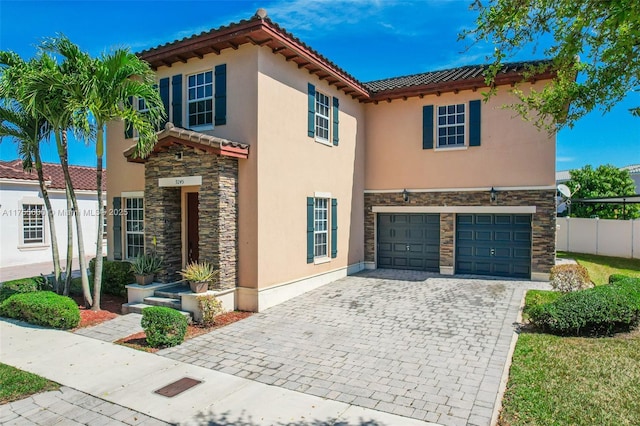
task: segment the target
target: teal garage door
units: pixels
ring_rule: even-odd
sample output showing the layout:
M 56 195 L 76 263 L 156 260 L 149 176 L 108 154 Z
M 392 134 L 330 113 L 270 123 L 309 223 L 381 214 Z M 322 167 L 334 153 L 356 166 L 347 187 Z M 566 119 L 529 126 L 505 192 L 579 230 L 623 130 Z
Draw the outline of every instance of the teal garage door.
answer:
M 456 220 L 456 256 L 455 265 L 457 274 L 472 274 L 489 275 L 522 278 L 531 278 L 531 215 L 507 214 L 458 214 Z
M 378 214 L 377 227 L 377 268 L 407 269 L 439 272 L 440 232 L 440 219 L 439 214 L 397 214 Z

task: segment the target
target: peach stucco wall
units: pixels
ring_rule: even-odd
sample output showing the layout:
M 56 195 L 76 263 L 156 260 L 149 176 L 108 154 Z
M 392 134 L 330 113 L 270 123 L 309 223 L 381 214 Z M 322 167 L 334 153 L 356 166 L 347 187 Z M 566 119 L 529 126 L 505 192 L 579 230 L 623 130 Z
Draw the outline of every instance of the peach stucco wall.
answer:
M 438 105 L 459 104 L 482 98 L 483 89 L 461 91 L 457 94 L 444 92 L 441 96 L 429 95 L 421 99 L 417 97 L 389 102 L 371 103 L 366 106 L 366 190 L 404 189 L 444 189 L 490 187 L 550 186 L 555 184 L 555 136 L 539 130 L 515 115 L 515 111 L 501 108 L 503 104 L 512 103 L 516 100 L 508 91 L 509 87 L 500 87 L 497 95 L 481 105 L 481 146 L 461 149 L 422 149 L 422 106 L 434 104 L 434 116 Z
M 287 62 L 281 55 L 274 55 L 269 48 L 262 48 L 259 55 L 258 96 L 258 143 L 259 147 L 258 170 L 258 253 L 259 288 L 263 288 L 341 268 L 362 261 L 364 256 L 363 200 L 364 180 L 364 106 L 291 62 Z M 316 192 L 326 192 L 338 200 L 338 257 L 322 264 L 306 264 L 306 197 L 313 197 Z M 339 146 L 328 146 L 317 142 L 307 135 L 307 85 L 310 81 L 318 90 L 329 96 L 338 96 L 340 104 L 339 127 Z

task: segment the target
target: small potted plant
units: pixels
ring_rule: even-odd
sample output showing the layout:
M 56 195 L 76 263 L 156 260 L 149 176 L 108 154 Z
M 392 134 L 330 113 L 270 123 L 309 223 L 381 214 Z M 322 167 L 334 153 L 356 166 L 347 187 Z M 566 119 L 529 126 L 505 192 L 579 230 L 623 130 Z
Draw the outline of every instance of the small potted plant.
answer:
M 147 285 L 153 282 L 156 273 L 162 269 L 163 262 L 162 258 L 153 253 L 154 254 L 147 254 L 139 255 L 132 263 L 131 269 L 135 276 L 137 284 L 142 285 Z
M 181 276 L 189 282 L 191 290 L 195 293 L 202 293 L 207 291 L 217 272 L 209 262 L 190 262 L 180 273 Z

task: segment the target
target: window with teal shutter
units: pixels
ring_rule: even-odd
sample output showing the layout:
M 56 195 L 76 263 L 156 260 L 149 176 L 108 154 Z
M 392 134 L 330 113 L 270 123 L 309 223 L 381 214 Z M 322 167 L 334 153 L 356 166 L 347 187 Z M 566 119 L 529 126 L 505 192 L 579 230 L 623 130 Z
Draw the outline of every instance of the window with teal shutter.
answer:
M 338 98 L 334 97 L 333 100 L 333 109 L 332 113 L 333 117 L 333 144 L 334 146 L 338 146 L 339 142 L 339 129 L 338 131 L 339 123 L 339 102 Z
M 125 139 L 129 139 L 133 137 L 133 127 L 131 123 L 127 120 L 124 121 L 125 130 L 124 128 L 124 133 Z M 129 97 L 127 102 L 128 102 L 127 106 L 129 107 L 133 106 L 133 97 L 131 96 Z
M 113 197 L 113 250 L 114 260 L 122 260 L 122 217 L 121 213 L 122 211 L 121 197 Z
M 337 221 L 337 199 L 333 198 L 331 201 L 331 239 L 330 237 L 331 243 L 331 258 L 337 258 L 337 228 L 338 230 Z
M 182 74 L 179 74 L 172 77 L 172 116 L 173 124 L 177 127 L 182 127 Z
M 434 130 L 433 109 L 433 105 L 424 105 L 423 108 L 423 149 L 432 149 L 434 140 Z
M 307 197 L 307 263 L 313 263 L 314 259 L 314 197 Z
M 473 100 L 469 102 L 469 146 L 481 146 L 481 100 Z
M 169 84 L 169 77 L 160 79 L 159 84 L 159 91 L 163 106 L 165 111 L 166 117 L 161 124 L 161 128 L 160 130 L 164 129 L 166 122 L 169 121 L 169 115 L 170 111 L 169 106 L 169 95 L 170 91 Z
M 315 137 L 315 87 L 312 83 L 308 83 L 308 137 Z
M 215 125 L 225 125 L 227 112 L 226 102 L 227 94 L 227 69 L 226 64 L 215 66 Z

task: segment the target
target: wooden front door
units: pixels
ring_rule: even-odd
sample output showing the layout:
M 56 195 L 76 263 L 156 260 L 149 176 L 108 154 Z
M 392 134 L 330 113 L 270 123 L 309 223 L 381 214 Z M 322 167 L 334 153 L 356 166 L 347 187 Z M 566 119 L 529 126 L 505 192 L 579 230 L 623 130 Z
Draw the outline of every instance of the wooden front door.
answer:
M 198 224 L 199 220 L 198 199 L 198 192 L 187 193 L 187 220 L 186 224 L 187 230 L 187 236 L 188 262 L 194 262 L 199 260 L 199 228 Z

